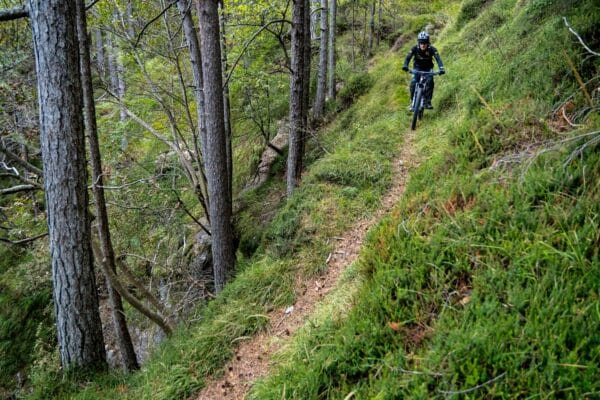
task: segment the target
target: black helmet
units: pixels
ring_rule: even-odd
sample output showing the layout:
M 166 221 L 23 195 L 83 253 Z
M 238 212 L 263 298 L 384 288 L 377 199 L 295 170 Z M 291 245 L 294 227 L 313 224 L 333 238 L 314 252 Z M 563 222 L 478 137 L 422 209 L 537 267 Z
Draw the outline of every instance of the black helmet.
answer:
M 424 31 L 423 31 L 418 34 L 418 43 L 424 43 L 429 44 L 430 42 L 430 38 L 428 33 Z

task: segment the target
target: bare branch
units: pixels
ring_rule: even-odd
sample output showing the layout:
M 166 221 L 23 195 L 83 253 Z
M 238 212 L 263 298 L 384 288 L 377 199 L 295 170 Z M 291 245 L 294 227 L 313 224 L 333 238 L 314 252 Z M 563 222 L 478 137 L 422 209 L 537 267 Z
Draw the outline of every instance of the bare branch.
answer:
M 243 48 L 233 64 L 229 73 L 223 83 L 223 87 L 227 86 L 230 79 L 234 70 L 242 57 L 249 46 L 263 30 L 265 30 L 271 25 L 277 23 L 292 23 L 288 20 L 284 19 L 278 19 L 269 22 L 264 25 L 251 36 L 245 44 Z
M 23 245 L 31 242 L 44 237 L 48 235 L 48 233 L 44 233 L 33 237 L 14 241 L 4 238 L 0 238 L 0 242 L 1 242 L 13 245 Z
M 171 2 L 159 13 L 159 14 L 147 23 L 143 27 L 138 35 L 133 47 L 137 47 L 137 46 L 143 35 L 145 31 L 150 25 L 156 21 L 166 12 L 174 5 L 175 5 L 177 1 L 176 0 Z
M 33 186 L 35 185 L 26 184 L 24 185 L 20 185 L 14 186 L 10 188 L 4 189 L 0 189 L 0 195 L 5 195 L 12 194 L 20 192 L 26 192 L 35 190 L 39 190 L 39 187 Z
M 108 267 L 106 260 L 102 255 L 102 252 L 97 242 L 92 239 L 91 243 L 94 256 L 97 262 L 101 267 L 111 286 L 128 302 L 137 310 L 159 326 L 167 336 L 171 336 L 173 331 L 173 327 L 166 317 L 158 313 L 151 310 L 143 303 L 134 296 L 128 289 L 124 287 L 114 271 Z
M 563 17 L 564 22 L 569 31 L 574 34 L 585 49 L 592 54 L 596 56 L 600 56 L 600 53 L 595 52 L 588 47 L 580 36 L 570 25 L 566 17 Z
M 26 5 L 15 7 L 10 9 L 6 9 L 0 10 L 0 21 L 8 21 L 17 19 L 26 18 L 30 15 Z
M 3 141 L 0 138 L 0 152 L 6 155 L 7 158 L 15 162 L 25 169 L 39 176 L 43 176 L 43 172 L 42 170 L 23 160 L 15 154 L 10 151 L 5 145 Z
M 118 265 L 125 276 L 139 291 L 142 295 L 145 298 L 160 312 L 164 315 L 166 320 L 169 321 L 166 317 L 170 312 L 165 305 L 158 300 L 145 286 L 145 285 L 138 280 L 127 266 L 124 260 L 124 257 L 120 256 L 122 257 L 118 257 Z
M 210 236 L 211 234 L 210 230 L 192 214 L 191 213 L 183 201 L 175 190 L 172 190 L 172 191 L 176 197 L 179 205 L 181 205 L 184 211 L 196 224 L 200 226 L 200 227 L 204 232 Z
M 43 187 L 39 184 L 20 175 L 19 174 L 3 173 L 4 174 L 0 174 L 0 176 L 4 176 L 19 180 L 20 181 L 25 184 L 28 185 L 34 186 L 34 188 L 41 190 L 43 190 Z M 1 164 L 3 164 L 4 163 L 0 163 Z
M 29 18 L 29 11 L 27 5 L 21 5 L 23 6 L 18 6 L 10 9 L 6 9 L 0 10 L 0 21 L 7 21 L 19 19 L 24 18 Z M 95 0 L 87 6 L 86 5 L 86 10 L 90 9 L 90 8 L 96 4 L 100 0 Z

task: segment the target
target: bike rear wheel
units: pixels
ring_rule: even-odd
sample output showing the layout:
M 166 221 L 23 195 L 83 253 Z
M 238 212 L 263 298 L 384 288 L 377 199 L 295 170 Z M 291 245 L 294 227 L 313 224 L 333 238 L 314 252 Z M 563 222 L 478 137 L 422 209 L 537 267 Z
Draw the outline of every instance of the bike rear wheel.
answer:
M 411 129 L 414 130 L 416 129 L 417 120 L 419 116 L 420 113 L 422 113 L 421 102 L 422 92 L 418 88 L 415 92 L 415 99 L 413 107 L 414 107 Z

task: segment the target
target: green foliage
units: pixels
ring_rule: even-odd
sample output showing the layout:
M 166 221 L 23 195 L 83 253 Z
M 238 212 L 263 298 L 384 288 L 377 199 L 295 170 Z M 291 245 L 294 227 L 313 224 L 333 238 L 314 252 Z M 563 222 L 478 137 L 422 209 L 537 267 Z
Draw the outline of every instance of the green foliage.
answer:
M 5 247 L 0 247 L 0 368 L 3 372 L 0 376 L 0 394 L 4 390 L 9 391 L 15 384 L 16 375 L 20 372 L 22 380 L 27 376 L 29 364 L 37 357 L 31 350 L 37 340 L 54 343 L 54 331 L 52 321 L 52 297 L 50 283 L 47 279 L 47 274 L 39 270 L 40 264 L 33 259 L 34 255 L 24 250 Z M 17 267 L 10 267 L 18 260 Z M 35 275 L 37 279 L 30 279 L 31 275 Z
M 338 99 L 340 104 L 342 108 L 346 108 L 352 104 L 356 99 L 364 94 L 373 86 L 374 82 L 367 72 L 359 73 L 351 76 L 347 82 L 343 87 L 338 94 Z
M 477 17 L 483 8 L 491 2 L 490 0 L 468 0 L 463 2 L 459 13 L 456 19 L 455 25 L 458 30 L 462 29 L 465 24 Z
M 460 33 L 449 32 L 439 46 L 450 74 L 436 79 L 436 111 L 427 114 L 419 133 L 418 149 L 429 159 L 413 172 L 400 207 L 371 234 L 361 261 L 361 271 L 368 279 L 354 299 L 353 309 L 346 318 L 329 317 L 307 328 L 278 358 L 279 369 L 253 388 L 251 399 L 360 398 L 500 398 L 533 397 L 595 398 L 599 392 L 600 341 L 595 333 L 600 329 L 598 288 L 599 284 L 598 218 L 600 214 L 598 176 L 600 161 L 598 144 L 589 143 L 582 153 L 585 138 L 526 163 L 527 155 L 542 149 L 521 153 L 530 144 L 557 139 L 551 106 L 577 91 L 575 79 L 557 50 L 569 35 L 550 12 L 562 7 L 560 1 L 545 5 L 535 22 L 521 20 L 521 7 L 529 8 L 529 2 L 495 1 L 482 10 L 469 9 L 475 2 L 463 3 Z M 589 1 L 569 9 L 569 18 L 578 21 L 578 29 L 585 32 L 598 23 L 598 14 L 590 18 Z M 581 134 L 597 126 L 595 116 L 582 117 Z M 586 82 L 599 73 L 596 66 L 583 68 Z M 585 109 L 585 101 L 573 95 L 575 109 Z M 587 63 L 567 49 L 577 67 Z M 534 70 L 520 68 L 527 60 L 536 60 Z M 524 47 L 518 32 L 527 31 L 528 44 Z M 564 160 L 574 153 L 581 156 L 564 166 Z M 545 57 L 534 56 L 543 48 Z
M 349 295 L 344 309 L 311 321 L 278 358 L 273 374 L 257 385 L 249 397 L 259 399 L 372 398 L 376 399 L 460 397 L 463 389 L 467 398 L 561 397 L 584 398 L 599 394 L 600 343 L 595 333 L 600 330 L 598 230 L 600 166 L 598 147 L 575 141 L 561 152 L 548 152 L 529 165 L 517 156 L 541 150 L 530 144 L 571 137 L 576 132 L 557 137 L 553 108 L 570 96 L 576 111 L 587 106 L 564 55 L 570 56 L 586 82 L 596 78 L 599 66 L 593 57 L 582 58 L 578 44 L 565 29 L 557 13 L 564 13 L 591 44 L 597 37 L 598 16 L 591 1 L 471 1 L 393 2 L 403 32 L 416 32 L 430 25 L 449 73 L 436 79 L 435 110 L 427 113 L 414 140 L 422 165 L 412 170 L 400 205 L 371 233 L 351 278 L 364 283 Z M 37 333 L 25 341 L 35 346 L 31 398 L 185 399 L 204 386 L 207 375 L 219 374 L 240 341 L 266 328 L 268 312 L 295 302 L 295 277 L 320 274 L 332 249 L 331 238 L 341 236 L 357 219 L 372 216 L 391 180 L 391 163 L 408 128 L 406 78 L 400 71 L 401 56 L 387 53 L 375 59 L 367 72 L 356 72 L 348 61 L 348 36 L 340 38 L 339 78 L 347 84 L 337 99 L 344 113 L 307 142 L 306 168 L 302 184 L 290 199 L 284 200 L 283 159 L 273 168 L 277 172 L 264 188 L 244 193 L 236 225 L 242 234 L 237 276 L 216 299 L 194 311 L 189 323 L 158 348 L 140 372 L 130 375 L 115 373 L 62 375 L 49 326 L 16 318 L 0 323 L 0 331 L 15 321 Z M 154 179 L 157 155 L 166 150 L 135 124 L 115 122 L 116 108 L 105 104 L 99 108 L 105 153 L 110 165 L 106 183 L 126 189 L 108 193 L 118 252 L 156 257 L 153 273 L 160 276 L 173 272 L 166 267 L 193 230 L 181 210 L 173 211 L 175 189 L 194 214 L 200 213 L 174 157 L 168 155 L 165 174 Z M 236 188 L 250 175 L 267 136 L 272 138 L 277 120 L 287 112 L 287 79 L 268 59 L 282 59 L 276 38 L 263 34 L 245 51 L 249 55 L 231 77 L 237 160 L 251 161 L 245 167 L 236 162 Z M 234 4 L 231 55 L 234 59 L 257 25 L 281 15 L 277 4 Z M 130 106 L 165 134 L 171 134 L 156 100 L 130 96 Z M 45 290 L 22 290 L 17 279 L 10 279 L 10 298 L 37 307 Z M 175 69 L 157 59 L 147 63 L 147 73 L 166 86 Z M 597 114 L 582 111 L 577 118 L 582 130 L 599 125 Z M 145 90 L 141 71 L 131 72 L 132 92 Z M 161 31 L 151 26 L 146 41 L 160 46 Z M 24 256 L 18 277 L 24 277 L 25 266 L 39 264 Z M 100 3 L 100 18 L 111 20 L 109 7 Z M 183 127 L 184 111 L 179 104 L 175 117 Z M 442 29 L 447 21 L 455 21 L 454 29 Z M 150 7 L 142 7 L 146 17 L 152 15 Z M 579 155 L 563 167 L 570 154 Z M 358 60 L 358 68 L 366 67 L 366 60 Z M 145 182 L 130 188 L 129 182 Z

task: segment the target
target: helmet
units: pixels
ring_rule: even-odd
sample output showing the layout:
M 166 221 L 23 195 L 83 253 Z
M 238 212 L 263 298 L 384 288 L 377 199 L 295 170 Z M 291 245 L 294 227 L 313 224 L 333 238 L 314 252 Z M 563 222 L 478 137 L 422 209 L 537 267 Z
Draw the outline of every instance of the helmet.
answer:
M 424 31 L 423 31 L 418 34 L 418 43 L 425 43 L 429 44 L 430 42 L 428 33 Z

